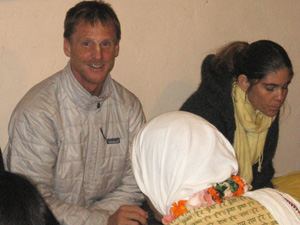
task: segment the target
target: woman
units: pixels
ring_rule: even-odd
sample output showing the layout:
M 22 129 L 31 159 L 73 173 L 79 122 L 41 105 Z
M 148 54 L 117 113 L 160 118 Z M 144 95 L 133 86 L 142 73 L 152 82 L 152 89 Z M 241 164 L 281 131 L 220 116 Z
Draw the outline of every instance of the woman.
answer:
M 288 87 L 293 77 L 293 70 L 291 62 L 285 50 L 279 45 L 271 41 L 265 40 L 261 40 L 249 44 L 245 42 L 234 42 L 229 44 L 218 51 L 216 55 L 211 55 L 207 56 L 202 65 L 202 81 L 197 91 L 188 98 L 181 108 L 181 110 L 191 112 L 204 118 L 217 127 L 230 142 L 234 147 L 240 167 L 239 175 L 245 178 L 247 182 L 253 190 L 265 187 L 273 187 L 271 180 L 274 175 L 274 169 L 272 163 L 278 140 L 278 136 L 279 130 L 278 125 L 280 109 L 286 98 L 288 91 Z
M 239 195 L 247 191 L 245 182 L 235 176 L 238 171 L 238 165 L 233 148 L 225 137 L 212 125 L 202 118 L 190 113 L 177 111 L 163 114 L 153 119 L 144 126 L 133 140 L 132 147 L 132 167 L 138 185 L 147 198 L 154 211 L 157 211 L 156 218 L 164 217 L 163 223 L 180 224 L 195 224 L 197 220 L 203 224 L 214 222 L 218 224 L 235 224 L 249 220 L 276 224 L 276 220 L 280 224 L 296 224 L 300 222 L 300 214 L 292 208 L 288 201 L 284 200 L 281 194 L 273 191 L 271 189 L 255 191 L 250 197 L 239 197 L 233 198 L 232 195 Z M 219 190 L 216 184 L 220 184 L 223 195 L 209 194 L 211 190 Z M 286 194 L 293 206 L 299 208 L 300 204 Z M 231 191 L 234 186 L 232 180 L 238 185 L 238 189 Z M 253 199 L 262 199 L 261 203 Z M 272 205 L 267 203 L 273 199 Z M 227 184 L 230 188 L 226 187 L 222 184 Z M 215 203 L 224 200 L 221 204 Z

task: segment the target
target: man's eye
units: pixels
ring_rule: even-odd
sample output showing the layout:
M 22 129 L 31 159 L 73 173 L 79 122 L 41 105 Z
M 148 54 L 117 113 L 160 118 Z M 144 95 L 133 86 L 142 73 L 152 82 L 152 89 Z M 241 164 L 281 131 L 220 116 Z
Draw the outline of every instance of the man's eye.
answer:
M 89 46 L 89 42 L 85 41 L 87 42 L 83 42 L 84 47 L 85 46 Z
M 110 43 L 108 42 L 104 42 L 101 44 L 105 47 L 111 46 L 110 45 Z

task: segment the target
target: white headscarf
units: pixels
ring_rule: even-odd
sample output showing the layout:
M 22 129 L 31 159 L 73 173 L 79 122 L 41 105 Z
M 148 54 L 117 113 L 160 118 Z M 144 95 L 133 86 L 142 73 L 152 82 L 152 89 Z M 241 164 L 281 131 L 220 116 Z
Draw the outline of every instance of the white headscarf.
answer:
M 211 124 L 199 116 L 187 112 L 177 111 L 163 114 L 153 119 L 143 127 L 134 139 L 132 146 L 132 165 L 134 174 L 138 185 L 143 193 L 149 198 L 156 209 L 163 215 L 169 214 L 169 210 L 173 203 L 180 200 L 187 199 L 193 194 L 210 187 L 212 184 L 225 181 L 232 175 L 236 175 L 238 171 L 238 165 L 233 148 L 226 138 Z

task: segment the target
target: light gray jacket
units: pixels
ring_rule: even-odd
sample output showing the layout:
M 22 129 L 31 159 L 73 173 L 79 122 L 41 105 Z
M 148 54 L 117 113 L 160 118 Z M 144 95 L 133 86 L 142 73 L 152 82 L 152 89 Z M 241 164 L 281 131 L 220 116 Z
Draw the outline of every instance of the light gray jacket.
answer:
M 9 126 L 9 141 L 4 152 L 5 166 L 10 171 L 25 174 L 35 183 L 57 218 L 61 224 L 91 225 L 96 224 L 106 224 L 109 215 L 114 213 L 121 205 L 139 205 L 143 197 L 137 186 L 132 173 L 129 152 L 130 141 L 144 123 L 145 119 L 140 102 L 134 95 L 108 76 L 106 80 L 100 97 L 92 96 L 73 77 L 69 63 L 64 69 L 38 84 L 29 91 L 18 104 L 13 112 Z

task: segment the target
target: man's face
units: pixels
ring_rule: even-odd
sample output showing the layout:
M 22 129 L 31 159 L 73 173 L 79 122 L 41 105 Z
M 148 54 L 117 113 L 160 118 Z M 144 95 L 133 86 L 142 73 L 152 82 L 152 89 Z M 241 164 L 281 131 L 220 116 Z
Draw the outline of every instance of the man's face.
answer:
M 64 51 L 67 56 L 70 57 L 71 67 L 73 74 L 80 84 L 90 93 L 97 96 L 101 93 L 102 88 L 108 74 L 112 69 L 114 65 L 115 59 L 118 55 L 119 51 L 119 42 L 116 38 L 114 27 L 108 24 L 103 26 L 101 22 L 96 22 L 93 27 L 90 23 L 80 22 L 76 27 L 74 32 L 71 36 L 70 40 L 64 39 Z

